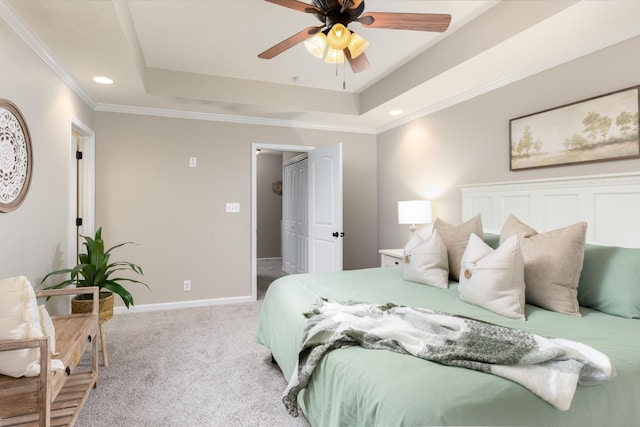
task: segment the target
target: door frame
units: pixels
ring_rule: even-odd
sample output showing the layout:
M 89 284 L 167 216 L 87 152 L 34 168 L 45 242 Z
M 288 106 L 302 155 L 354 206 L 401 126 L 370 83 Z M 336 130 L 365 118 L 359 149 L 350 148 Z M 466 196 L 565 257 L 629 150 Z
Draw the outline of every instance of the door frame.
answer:
M 83 224 L 88 233 L 92 234 L 95 229 L 95 132 L 80 120 L 72 116 L 70 120 L 69 137 L 69 205 L 68 238 L 67 265 L 77 265 L 76 248 L 77 237 L 75 224 L 77 197 L 76 193 L 77 185 L 77 170 L 76 149 L 73 131 L 79 133 L 83 139 L 83 159 L 82 163 L 83 168 L 81 172 L 84 184 L 82 197 L 83 209 Z
M 306 146 L 278 144 L 252 143 L 251 148 L 251 239 L 251 301 L 257 301 L 257 151 L 262 149 L 267 150 L 285 152 L 308 152 L 314 150 L 316 146 Z

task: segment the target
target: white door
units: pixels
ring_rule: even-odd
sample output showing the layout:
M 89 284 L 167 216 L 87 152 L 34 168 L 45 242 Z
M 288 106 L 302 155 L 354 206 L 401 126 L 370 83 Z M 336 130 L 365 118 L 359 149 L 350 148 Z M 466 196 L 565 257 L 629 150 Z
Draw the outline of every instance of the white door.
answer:
M 308 181 L 309 235 L 308 272 L 318 272 L 341 271 L 343 264 L 343 226 L 342 205 L 343 187 L 342 164 L 342 143 L 319 148 L 308 153 Z
M 77 264 L 77 254 L 84 251 L 82 236 L 87 235 L 91 236 L 94 232 L 95 225 L 95 135 L 93 131 L 77 119 L 72 118 L 71 129 L 71 165 L 73 177 L 70 182 L 72 194 L 70 199 L 73 204 L 71 208 L 73 227 L 69 229 L 72 233 L 71 242 L 75 241 L 69 254 L 68 262 L 72 265 Z
M 83 226 L 84 212 L 84 200 L 85 188 L 84 177 L 83 148 L 83 137 L 74 129 L 72 132 L 72 137 L 75 146 L 76 160 L 75 164 L 76 192 L 75 220 L 76 234 L 76 262 L 80 253 L 84 252 L 82 244 L 84 240 L 80 237 L 87 234 Z

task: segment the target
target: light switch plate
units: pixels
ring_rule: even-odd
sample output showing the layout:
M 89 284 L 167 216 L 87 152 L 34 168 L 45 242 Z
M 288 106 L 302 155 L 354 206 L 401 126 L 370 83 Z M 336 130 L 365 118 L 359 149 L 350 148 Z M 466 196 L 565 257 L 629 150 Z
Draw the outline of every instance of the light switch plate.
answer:
M 239 213 L 240 211 L 240 203 L 228 203 L 230 202 L 226 203 L 226 212 L 229 213 Z
M 190 157 L 189 160 L 189 166 L 193 168 L 197 167 L 197 158 L 195 157 Z

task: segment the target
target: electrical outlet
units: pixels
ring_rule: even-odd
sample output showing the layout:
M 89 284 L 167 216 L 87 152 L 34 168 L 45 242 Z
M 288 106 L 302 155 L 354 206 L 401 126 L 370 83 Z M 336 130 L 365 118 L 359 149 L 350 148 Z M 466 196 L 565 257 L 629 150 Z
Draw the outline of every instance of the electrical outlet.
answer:
M 184 289 L 184 291 L 191 291 L 191 281 L 189 280 L 185 280 L 183 285 Z
M 226 203 L 226 212 L 229 213 L 239 213 L 240 211 L 240 203 L 228 203 L 230 202 Z

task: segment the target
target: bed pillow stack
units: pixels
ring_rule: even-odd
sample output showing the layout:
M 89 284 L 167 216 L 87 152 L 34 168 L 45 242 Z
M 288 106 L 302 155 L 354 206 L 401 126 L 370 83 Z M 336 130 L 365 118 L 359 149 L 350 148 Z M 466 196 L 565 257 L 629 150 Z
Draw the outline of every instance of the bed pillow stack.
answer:
M 479 213 L 465 223 L 455 226 L 436 218 L 433 235 L 424 241 L 416 232 L 404 249 L 403 279 L 442 288 L 448 287 L 447 270 L 449 278 L 459 282 L 460 299 L 505 316 L 518 319 L 525 319 L 525 302 L 556 312 L 579 316 L 578 287 L 584 260 L 587 222 L 580 222 L 573 225 L 544 233 L 540 233 L 511 214 L 507 218 L 500 233 L 498 246 L 495 250 L 483 241 L 482 218 Z
M 44 320 L 40 313 L 46 311 L 43 306 L 39 309 L 33 288 L 25 276 L 18 276 L 0 281 L 0 340 L 8 340 L 38 338 L 45 336 L 51 336 L 50 343 L 50 348 L 55 348 L 55 332 L 50 318 L 47 313 Z M 40 356 L 38 348 L 0 352 L 0 374 L 14 377 L 29 376 L 37 376 L 40 372 Z M 52 362 L 52 368 L 59 369 L 65 369 L 60 360 Z

